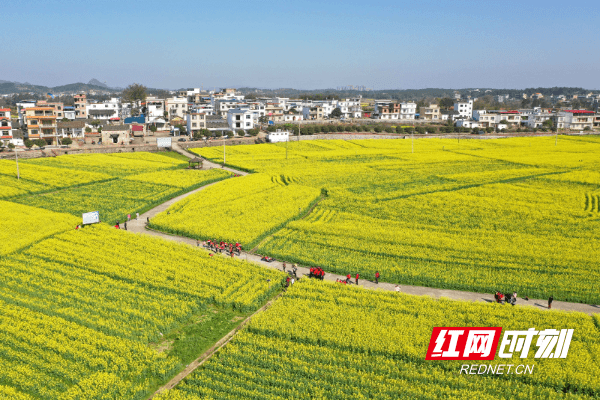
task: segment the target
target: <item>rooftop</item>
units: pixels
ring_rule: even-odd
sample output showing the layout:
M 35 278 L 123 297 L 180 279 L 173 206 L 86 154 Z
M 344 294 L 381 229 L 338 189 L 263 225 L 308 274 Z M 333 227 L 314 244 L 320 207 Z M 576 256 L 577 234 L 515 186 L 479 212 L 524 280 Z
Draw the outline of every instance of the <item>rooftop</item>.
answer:
M 122 131 L 129 130 L 131 126 L 130 124 L 123 124 L 121 125 L 108 125 L 103 127 L 102 130 L 103 131 Z
M 66 129 L 69 128 L 75 128 L 80 129 L 85 127 L 85 121 L 83 120 L 79 120 L 75 121 L 61 122 L 62 121 L 57 122 L 57 128 L 61 129 L 62 128 Z

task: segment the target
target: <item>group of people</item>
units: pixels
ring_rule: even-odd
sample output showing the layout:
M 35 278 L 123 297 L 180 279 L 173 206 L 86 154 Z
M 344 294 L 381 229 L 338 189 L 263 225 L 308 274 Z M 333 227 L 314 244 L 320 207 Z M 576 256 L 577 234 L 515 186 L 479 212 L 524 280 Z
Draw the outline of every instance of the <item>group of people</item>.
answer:
M 292 263 L 291 272 L 296 279 L 297 279 L 297 267 L 294 263 L 293 265 Z M 282 267 L 282 269 L 284 273 L 287 272 L 286 269 L 286 264 L 287 263 L 283 262 Z
M 309 277 L 314 278 L 316 278 L 322 280 L 324 279 L 325 274 L 324 270 L 320 267 L 311 267 L 310 270 Z
M 517 292 L 510 293 L 504 294 L 499 291 L 497 291 L 494 296 L 497 303 L 504 304 L 510 304 L 514 306 L 516 304 L 517 298 Z
M 203 242 L 203 246 L 215 252 L 224 253 L 222 252 L 228 253 L 233 258 L 235 254 L 240 255 L 242 250 L 242 247 L 240 243 L 229 243 L 222 241 L 218 242 L 218 243 L 210 240 L 206 240 L 208 241 Z M 199 246 L 199 241 L 197 241 L 197 245 Z

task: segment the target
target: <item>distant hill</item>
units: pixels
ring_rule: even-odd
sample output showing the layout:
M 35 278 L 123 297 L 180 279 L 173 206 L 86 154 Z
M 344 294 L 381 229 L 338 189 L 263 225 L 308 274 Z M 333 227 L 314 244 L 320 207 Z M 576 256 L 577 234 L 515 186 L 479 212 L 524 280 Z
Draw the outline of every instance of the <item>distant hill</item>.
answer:
M 88 82 L 88 85 L 104 87 L 105 88 L 109 88 L 109 86 L 104 83 L 103 83 L 98 80 L 94 78 Z
M 23 93 L 31 92 L 37 94 L 42 94 L 51 93 L 55 94 L 62 93 L 76 93 L 82 91 L 89 91 L 91 90 L 116 93 L 122 90 L 118 88 L 110 88 L 103 84 L 102 86 L 98 85 L 81 83 L 82 82 L 53 87 L 49 87 L 40 85 L 33 85 L 25 83 L 20 83 L 5 81 L 0 81 L 0 94 Z

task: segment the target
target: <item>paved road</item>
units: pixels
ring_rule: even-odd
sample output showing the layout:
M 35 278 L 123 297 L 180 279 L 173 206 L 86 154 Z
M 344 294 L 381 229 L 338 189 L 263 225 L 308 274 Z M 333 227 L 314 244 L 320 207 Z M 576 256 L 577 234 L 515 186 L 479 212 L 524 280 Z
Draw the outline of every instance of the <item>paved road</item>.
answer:
M 146 220 L 163 211 L 176 202 L 188 196 L 198 192 L 214 184 L 214 183 L 202 187 L 177 197 L 162 204 L 141 215 L 139 219 L 128 222 L 128 231 L 156 236 L 169 240 L 188 244 L 197 247 L 196 240 L 146 229 Z M 425 295 L 435 298 L 445 297 L 458 300 L 475 301 L 494 302 L 493 294 L 485 294 L 472 292 L 405 285 L 399 285 L 400 292 L 415 295 Z M 578 303 L 561 302 L 555 300 L 552 305 L 552 310 L 575 311 L 582 312 L 587 314 L 600 313 L 600 307 L 596 305 L 590 305 Z M 282 262 L 275 261 L 270 263 L 262 261 L 259 255 L 243 252 L 239 258 L 270 268 L 282 270 Z M 392 291 L 396 290 L 396 284 L 381 282 L 377 284 L 367 279 L 359 279 L 359 285 L 366 288 L 388 290 Z M 547 300 L 533 299 L 526 301 L 520 297 L 516 303 L 520 306 L 529 306 L 540 309 L 547 309 Z M 345 276 L 327 273 L 324 280 L 333 281 L 346 278 Z M 299 277 L 308 276 L 310 268 L 299 266 L 297 272 Z M 291 264 L 287 262 L 288 270 Z M 384 274 L 381 279 L 386 279 Z M 234 172 L 243 173 L 238 171 Z
M 223 169 L 239 175 L 248 175 L 248 173 L 243 171 L 239 171 L 228 167 L 223 167 L 219 164 L 209 161 L 201 157 L 204 161 L 203 162 L 203 169 L 210 169 L 214 168 Z M 200 157 L 200 156 L 189 152 L 180 147 L 178 143 L 174 142 L 172 145 L 172 150 L 187 157 L 191 159 L 191 158 Z

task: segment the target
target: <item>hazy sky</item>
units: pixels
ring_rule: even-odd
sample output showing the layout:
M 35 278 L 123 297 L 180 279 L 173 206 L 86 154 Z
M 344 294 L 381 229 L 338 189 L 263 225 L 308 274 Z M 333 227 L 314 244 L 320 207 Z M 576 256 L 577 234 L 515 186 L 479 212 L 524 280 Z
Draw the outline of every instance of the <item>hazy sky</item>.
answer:
M 133 82 L 160 88 L 244 86 L 273 88 L 286 87 L 306 89 L 361 85 L 377 89 L 442 87 L 447 88 L 483 87 L 506 88 L 577 86 L 592 89 L 600 88 L 600 13 L 598 0 L 581 0 L 573 3 L 553 0 L 477 0 L 345 1 L 341 2 L 248 0 L 242 1 L 70 1 L 16 1 L 3 3 L 0 13 L 2 21 L 0 79 L 52 86 L 97 79 L 111 86 L 125 86 Z

